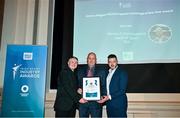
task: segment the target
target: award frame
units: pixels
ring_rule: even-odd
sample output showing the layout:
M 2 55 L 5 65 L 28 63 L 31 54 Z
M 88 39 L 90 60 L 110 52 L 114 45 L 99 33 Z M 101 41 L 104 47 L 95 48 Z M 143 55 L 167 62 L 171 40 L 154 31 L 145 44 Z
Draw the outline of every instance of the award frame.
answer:
M 101 94 L 100 91 L 100 77 L 84 77 L 83 80 L 83 98 L 89 101 L 101 100 L 100 99 Z

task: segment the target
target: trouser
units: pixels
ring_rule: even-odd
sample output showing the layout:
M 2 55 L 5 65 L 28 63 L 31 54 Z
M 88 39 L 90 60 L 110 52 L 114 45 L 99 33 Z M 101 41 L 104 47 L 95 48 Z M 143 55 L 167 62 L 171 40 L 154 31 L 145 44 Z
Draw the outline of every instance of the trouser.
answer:
M 116 108 L 110 107 L 106 107 L 107 114 L 108 118 L 115 118 L 113 117 L 120 118 L 127 118 L 127 108 L 123 108 L 123 107 L 118 109 Z
M 101 105 L 96 102 L 95 103 L 91 102 L 87 102 L 89 103 L 81 104 L 79 106 L 79 117 L 82 118 L 88 118 L 90 114 L 91 118 L 101 118 L 102 116 L 102 106 L 99 106 Z
M 73 118 L 74 117 L 75 118 L 76 112 L 76 108 L 73 108 L 67 111 L 59 110 L 57 110 L 55 112 L 55 117 L 57 118 L 62 117 L 66 118 L 67 117 L 72 117 Z

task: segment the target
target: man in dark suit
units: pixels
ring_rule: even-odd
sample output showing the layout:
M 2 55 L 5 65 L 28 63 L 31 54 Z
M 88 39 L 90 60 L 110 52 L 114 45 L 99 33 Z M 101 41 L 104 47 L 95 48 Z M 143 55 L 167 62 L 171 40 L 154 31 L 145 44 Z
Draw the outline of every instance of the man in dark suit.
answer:
M 78 89 L 77 83 L 77 79 L 74 71 L 77 67 L 78 63 L 78 59 L 75 57 L 71 57 L 68 61 L 68 67 L 64 69 L 60 72 L 60 76 L 58 78 L 58 87 L 57 91 L 56 98 L 54 106 L 55 114 L 56 117 L 75 117 L 76 110 L 78 102 L 84 103 L 86 102 L 82 97 L 81 99 L 81 95 L 77 93 L 77 87 Z
M 100 77 L 100 85 L 101 95 L 106 95 L 105 77 L 105 73 L 104 69 L 102 69 L 96 66 L 96 54 L 92 52 L 90 52 L 87 57 L 87 65 L 83 66 L 84 67 L 79 68 L 78 73 L 78 77 L 80 90 L 82 90 L 83 84 L 83 77 Z M 98 103 L 98 101 L 88 101 L 88 102 L 84 104 L 80 104 L 79 107 L 79 116 L 84 118 L 85 117 L 89 117 L 90 114 L 92 118 L 93 117 L 102 117 L 102 104 Z
M 106 105 L 107 115 L 109 118 L 112 117 L 116 117 L 123 118 L 127 117 L 127 105 L 128 107 L 127 100 L 126 91 L 128 78 L 127 74 L 123 69 L 118 66 L 118 61 L 116 55 L 112 54 L 108 56 L 108 62 L 109 68 L 110 66 L 109 72 L 106 79 L 107 95 L 108 96 L 104 96 L 104 98 L 105 99 L 101 100 L 101 104 L 102 103 L 106 101 Z

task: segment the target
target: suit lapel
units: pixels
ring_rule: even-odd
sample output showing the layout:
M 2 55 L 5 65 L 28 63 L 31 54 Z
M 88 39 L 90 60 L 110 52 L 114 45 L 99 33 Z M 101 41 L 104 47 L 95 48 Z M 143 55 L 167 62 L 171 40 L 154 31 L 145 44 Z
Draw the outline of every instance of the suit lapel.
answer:
M 116 75 L 117 71 L 118 67 L 113 74 L 109 85 L 110 86 L 109 89 L 114 81 L 116 82 L 115 78 L 116 80 Z

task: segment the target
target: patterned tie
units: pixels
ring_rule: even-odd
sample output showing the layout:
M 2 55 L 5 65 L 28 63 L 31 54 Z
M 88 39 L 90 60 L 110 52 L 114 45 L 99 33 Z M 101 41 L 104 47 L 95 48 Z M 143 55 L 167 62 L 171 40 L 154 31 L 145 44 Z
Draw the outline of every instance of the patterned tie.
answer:
M 88 77 L 92 77 L 93 75 L 92 69 L 88 69 L 87 76 Z

